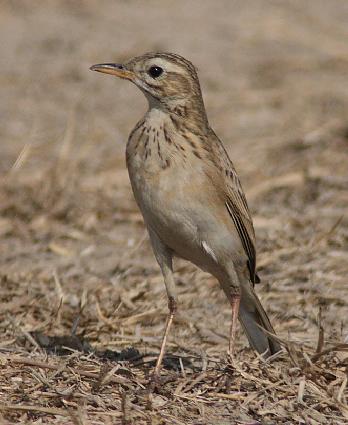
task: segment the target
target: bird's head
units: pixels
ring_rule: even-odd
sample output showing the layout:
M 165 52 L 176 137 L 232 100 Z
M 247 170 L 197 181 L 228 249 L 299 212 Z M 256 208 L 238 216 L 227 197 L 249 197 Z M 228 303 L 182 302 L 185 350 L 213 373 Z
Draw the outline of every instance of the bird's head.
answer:
M 195 68 L 189 61 L 178 55 L 170 53 L 149 53 L 134 58 L 122 64 L 110 63 L 93 65 L 90 69 L 96 71 L 113 75 L 131 81 L 141 89 L 149 100 L 150 106 L 155 106 L 165 108 L 172 112 L 176 112 L 184 117 L 188 112 L 189 109 L 201 109 L 201 114 L 205 114 L 199 82 Z

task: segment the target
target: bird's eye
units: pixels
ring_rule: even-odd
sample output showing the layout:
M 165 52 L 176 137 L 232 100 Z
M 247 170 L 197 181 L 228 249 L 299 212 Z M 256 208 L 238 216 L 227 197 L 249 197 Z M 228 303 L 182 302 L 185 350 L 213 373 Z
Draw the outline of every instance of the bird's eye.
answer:
M 153 78 L 157 78 L 163 73 L 163 69 L 161 67 L 157 66 L 153 66 L 148 70 L 148 74 Z

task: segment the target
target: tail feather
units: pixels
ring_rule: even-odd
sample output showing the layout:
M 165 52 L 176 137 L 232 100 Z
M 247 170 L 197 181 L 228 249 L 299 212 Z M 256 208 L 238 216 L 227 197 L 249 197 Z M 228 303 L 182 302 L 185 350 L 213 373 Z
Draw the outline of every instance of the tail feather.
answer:
M 239 314 L 239 319 L 244 329 L 250 344 L 255 350 L 266 358 L 281 350 L 280 344 L 272 337 L 263 331 L 263 328 L 270 333 L 275 334 L 275 332 L 265 311 L 257 295 L 251 285 L 246 292 L 242 290 Z

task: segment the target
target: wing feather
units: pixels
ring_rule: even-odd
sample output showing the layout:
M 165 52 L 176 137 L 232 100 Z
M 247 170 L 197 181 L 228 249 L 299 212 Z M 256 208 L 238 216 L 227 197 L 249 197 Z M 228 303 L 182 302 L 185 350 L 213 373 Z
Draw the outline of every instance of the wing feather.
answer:
M 253 283 L 257 283 L 261 281 L 256 273 L 256 261 L 255 234 L 252 219 L 243 190 L 235 169 L 223 145 L 214 133 L 216 144 L 214 143 L 215 158 L 214 162 L 221 171 L 224 181 L 224 189 L 225 205 L 230 216 L 235 226 L 242 243 L 243 247 L 248 259 L 247 263 L 250 275 L 250 278 Z

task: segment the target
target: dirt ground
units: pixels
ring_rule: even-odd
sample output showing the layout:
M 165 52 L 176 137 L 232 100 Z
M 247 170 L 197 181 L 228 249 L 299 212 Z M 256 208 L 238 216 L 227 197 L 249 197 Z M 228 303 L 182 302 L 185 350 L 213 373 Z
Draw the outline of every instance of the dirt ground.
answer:
M 348 264 L 348 3 L 344 0 L 257 0 L 209 1 L 16 0 L 0 2 L 0 118 L 0 282 L 0 423 L 61 424 L 219 424 L 348 424 L 348 293 L 347 286 Z M 244 335 L 239 332 L 237 357 L 231 362 L 226 356 L 231 309 L 214 279 L 181 260 L 176 263 L 176 277 L 179 294 L 179 313 L 170 336 L 161 385 L 150 395 L 149 378 L 159 347 L 167 310 L 164 286 L 130 188 L 124 160 L 125 145 L 128 134 L 147 106 L 141 92 L 131 84 L 88 71 L 93 63 L 118 61 L 156 49 L 180 53 L 197 66 L 211 125 L 224 142 L 241 177 L 254 218 L 258 248 L 258 270 L 263 282 L 256 288 L 284 346 L 284 354 L 266 363 L 249 349 Z

